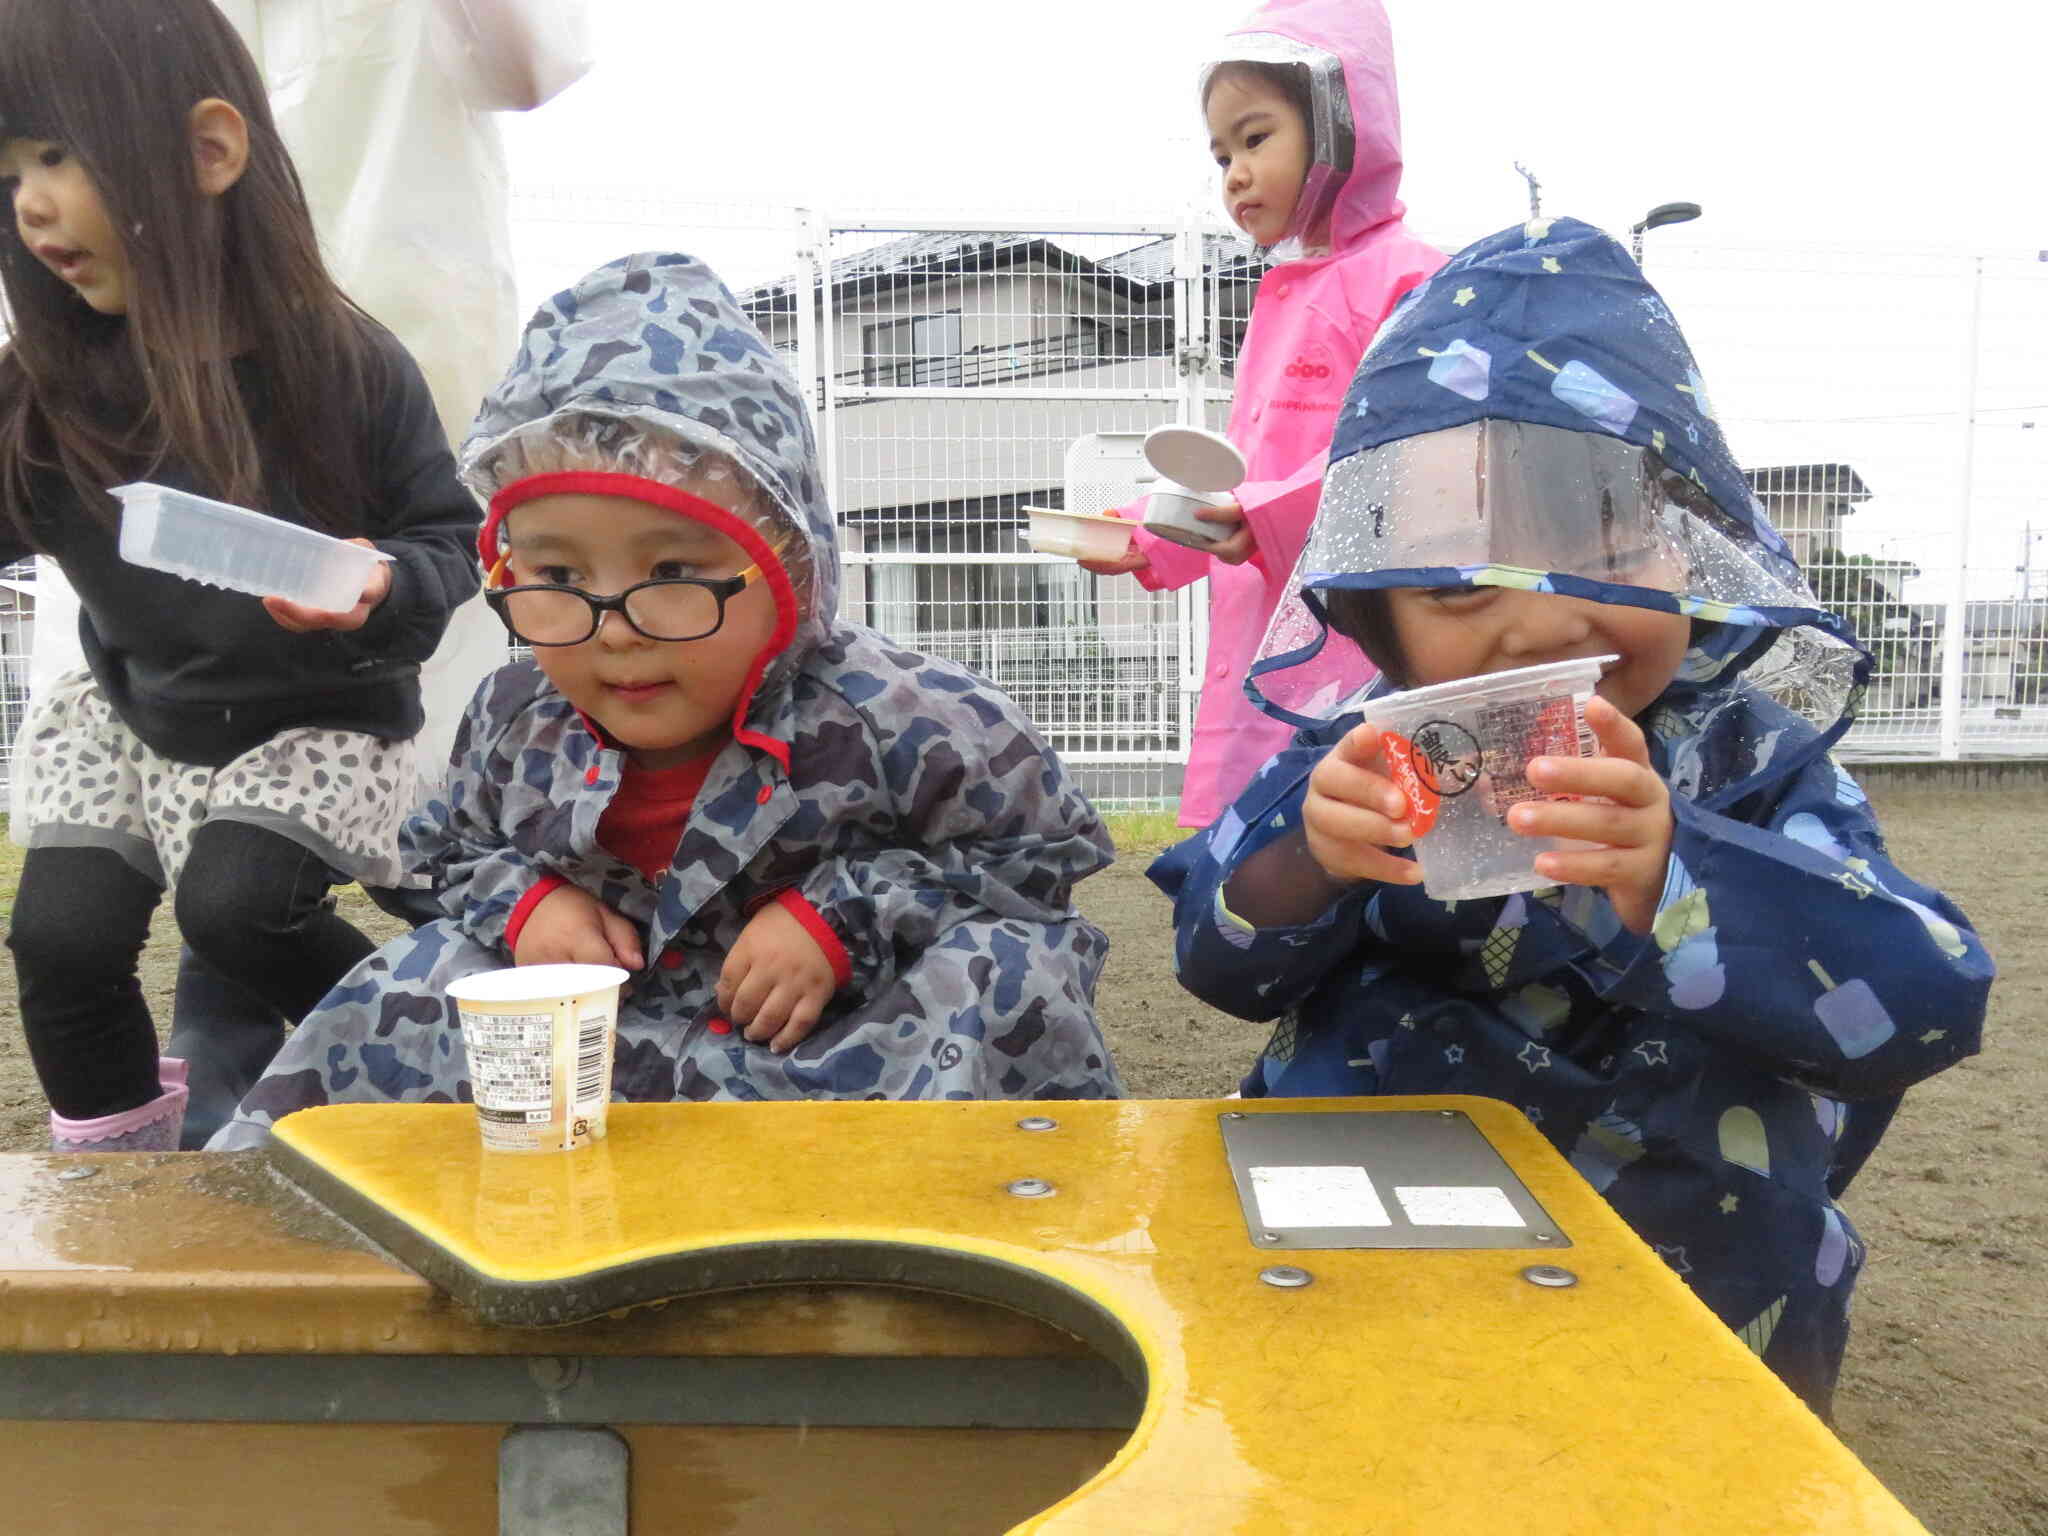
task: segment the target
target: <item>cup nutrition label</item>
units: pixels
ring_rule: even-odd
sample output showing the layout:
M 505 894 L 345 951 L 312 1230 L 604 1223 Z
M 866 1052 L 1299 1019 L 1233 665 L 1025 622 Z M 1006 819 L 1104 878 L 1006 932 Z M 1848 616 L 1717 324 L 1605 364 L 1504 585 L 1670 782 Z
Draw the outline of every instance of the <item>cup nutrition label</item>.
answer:
M 552 1011 L 527 1014 L 473 1017 L 467 1022 L 466 1035 L 473 1095 L 477 1104 L 485 1109 L 536 1112 L 546 1120 L 552 1107 Z

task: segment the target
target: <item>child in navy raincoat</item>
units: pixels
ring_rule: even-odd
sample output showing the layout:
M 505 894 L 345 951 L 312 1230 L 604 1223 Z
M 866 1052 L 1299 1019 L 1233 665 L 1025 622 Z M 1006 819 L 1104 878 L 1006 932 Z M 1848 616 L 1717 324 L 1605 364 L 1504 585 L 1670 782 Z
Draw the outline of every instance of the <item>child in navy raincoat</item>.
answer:
M 457 978 L 506 965 L 572 961 L 618 964 L 633 973 L 622 1002 L 613 1093 L 626 1100 L 1114 1096 L 1121 1091 L 1092 1010 L 1106 939 L 1072 909 L 1070 886 L 1111 860 L 1098 816 L 1009 698 L 973 674 L 836 619 L 839 556 L 799 390 L 711 271 L 688 257 L 662 255 L 615 260 L 542 308 L 465 449 L 465 474 L 491 505 L 480 540 L 493 607 L 536 656 L 488 678 L 467 711 L 447 786 L 407 828 L 410 862 L 431 879 L 447 916 L 389 944 L 346 977 L 305 1022 L 213 1146 L 246 1145 L 289 1110 L 336 1100 L 469 1098 L 466 1053 L 445 990 Z
M 1306 610 L 1274 621 L 1248 688 L 1267 710 L 1309 728 L 1209 830 L 1162 855 L 1150 873 L 1175 900 L 1179 977 L 1215 1007 L 1279 1025 L 1243 1089 L 1247 1096 L 1474 1093 L 1515 1103 L 1723 1319 L 1817 1410 L 1829 1407 L 1864 1247 L 1830 1192 L 1848 1102 L 1886 1113 L 1907 1086 L 1976 1051 L 1992 963 L 1960 912 L 1892 866 L 1865 796 L 1827 750 L 1846 728 L 1865 659 L 1839 620 L 1822 612 L 1733 461 L 1673 317 L 1618 244 L 1586 226 L 1562 219 L 1517 226 L 1469 247 L 1396 313 L 1363 361 L 1340 417 L 1318 518 L 1294 577 Z M 1447 903 L 1429 898 L 1410 855 L 1412 807 L 1390 777 L 1372 700 L 1387 690 L 1596 655 L 1611 656 L 1586 715 L 1597 753 L 1534 760 L 1528 777 L 1555 798 L 1498 807 L 1511 831 L 1593 845 L 1541 854 L 1537 870 L 1557 883 L 1534 893 Z M 1327 710 L 1292 676 L 1329 647 L 1356 643 L 1384 673 L 1365 695 Z

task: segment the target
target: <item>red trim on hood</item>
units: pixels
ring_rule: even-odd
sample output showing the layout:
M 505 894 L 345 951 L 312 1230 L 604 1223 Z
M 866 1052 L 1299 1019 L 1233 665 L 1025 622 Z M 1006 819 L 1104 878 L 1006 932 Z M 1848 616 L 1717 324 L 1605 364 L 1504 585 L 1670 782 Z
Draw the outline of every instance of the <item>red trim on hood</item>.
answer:
M 756 658 L 737 699 L 732 724 L 733 737 L 772 756 L 787 774 L 790 760 L 789 743 L 745 727 L 746 716 L 766 667 L 793 640 L 799 621 L 796 598 L 785 567 L 756 527 L 730 510 L 703 497 L 643 476 L 612 472 L 572 471 L 531 475 L 509 482 L 493 496 L 476 542 L 487 582 L 500 577 L 499 531 L 507 511 L 545 495 L 587 495 L 614 496 L 650 504 L 714 528 L 740 545 L 760 568 L 777 605 L 778 626 Z

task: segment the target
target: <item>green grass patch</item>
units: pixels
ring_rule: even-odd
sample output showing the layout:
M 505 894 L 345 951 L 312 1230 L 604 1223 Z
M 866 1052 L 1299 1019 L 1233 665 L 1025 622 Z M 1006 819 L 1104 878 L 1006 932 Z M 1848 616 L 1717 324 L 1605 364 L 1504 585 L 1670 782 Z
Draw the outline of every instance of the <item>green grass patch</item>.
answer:
M 1118 854 L 1125 857 L 1155 854 L 1190 835 L 1189 830 L 1178 826 L 1175 812 L 1164 810 L 1106 812 L 1103 818 Z

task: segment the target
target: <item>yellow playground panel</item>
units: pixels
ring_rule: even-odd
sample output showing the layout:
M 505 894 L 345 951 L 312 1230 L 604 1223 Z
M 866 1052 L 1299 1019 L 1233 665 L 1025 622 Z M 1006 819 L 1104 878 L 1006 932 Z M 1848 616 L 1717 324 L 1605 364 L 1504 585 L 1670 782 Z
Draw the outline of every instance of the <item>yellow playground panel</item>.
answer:
M 1921 1527 L 1508 1105 L 1451 1099 L 614 1106 L 607 1140 L 567 1155 L 484 1154 L 469 1106 L 336 1106 L 290 1117 L 269 1154 L 0 1158 L 0 1487 L 35 1529 L 327 1533 L 1058 1533 L 1062 1536 L 1402 1532 L 1919 1533 Z

